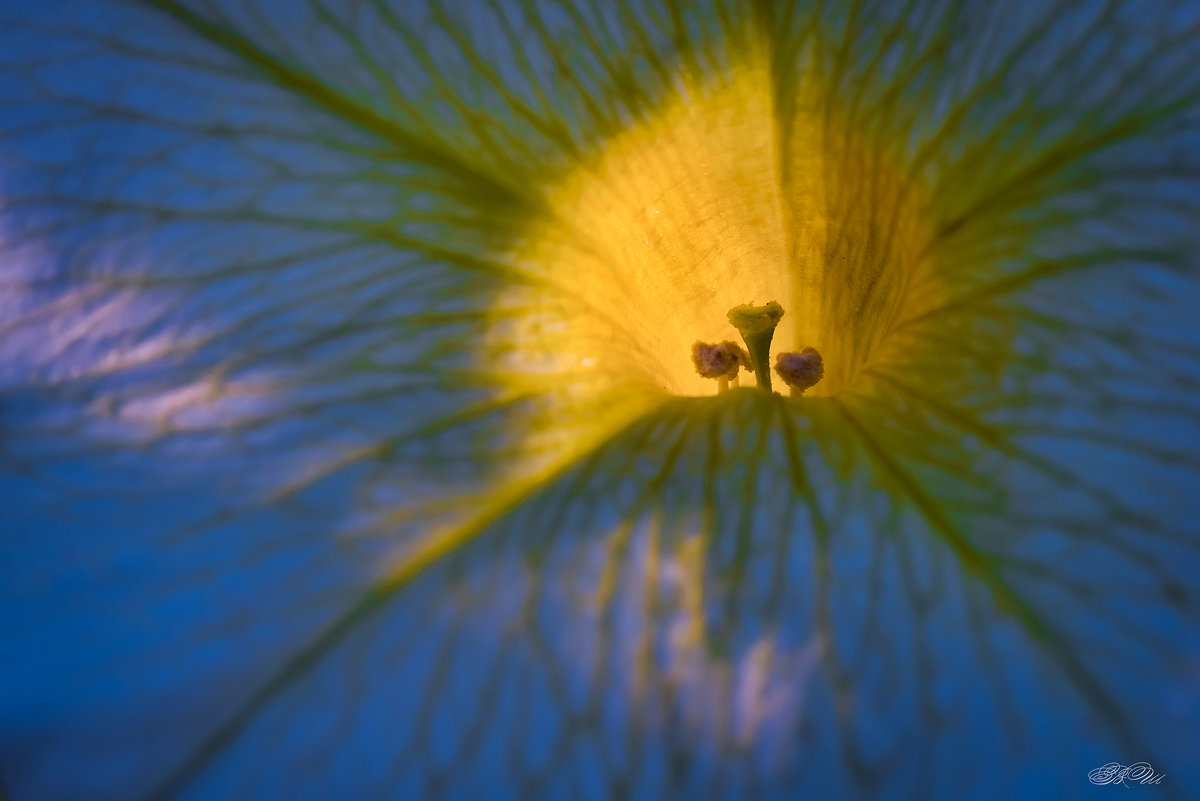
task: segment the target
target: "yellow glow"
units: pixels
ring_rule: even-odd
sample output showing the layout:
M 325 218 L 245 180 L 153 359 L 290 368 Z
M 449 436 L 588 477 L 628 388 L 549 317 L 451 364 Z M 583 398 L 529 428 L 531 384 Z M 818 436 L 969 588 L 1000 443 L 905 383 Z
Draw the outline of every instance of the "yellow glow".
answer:
M 509 290 L 497 306 L 538 310 L 535 314 L 512 315 L 496 329 L 490 357 L 502 352 L 504 364 L 518 374 L 581 372 L 591 394 L 605 383 L 647 382 L 676 395 L 713 395 L 716 383 L 696 375 L 689 356 L 693 342 L 738 339 L 725 314 L 734 305 L 778 300 L 787 311 L 776 333 L 772 354 L 813 345 L 825 357 L 826 377 L 808 395 L 831 395 L 847 389 L 885 336 L 889 325 L 918 311 L 904 306 L 917 293 L 926 305 L 932 296 L 920 255 L 927 241 L 918 187 L 907 186 L 884 154 L 885 148 L 824 112 L 817 86 L 797 101 L 795 116 L 784 126 L 772 102 L 772 84 L 765 66 L 752 59 L 719 83 L 685 86 L 653 119 L 634 125 L 609 142 L 593 163 L 576 170 L 549 193 L 558 218 L 536 223 L 514 258 L 535 278 L 534 286 Z

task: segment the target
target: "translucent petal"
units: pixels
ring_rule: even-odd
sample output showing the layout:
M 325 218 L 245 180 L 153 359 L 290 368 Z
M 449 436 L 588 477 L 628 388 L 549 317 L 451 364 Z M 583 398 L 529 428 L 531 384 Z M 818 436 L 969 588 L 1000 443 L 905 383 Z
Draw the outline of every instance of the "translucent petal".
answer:
M 0 13 L 0 642 L 0 774 L 13 798 L 514 798 L 1075 797 L 1101 763 L 1149 761 L 1178 798 L 1200 782 L 1197 477 L 1200 334 L 1196 329 L 1200 87 L 1195 2 L 508 2 L 78 2 L 8 2 Z M 805 398 L 715 388 L 691 373 L 691 341 L 730 339 L 724 309 L 774 299 L 787 306 L 778 348 L 819 347 L 827 377 Z

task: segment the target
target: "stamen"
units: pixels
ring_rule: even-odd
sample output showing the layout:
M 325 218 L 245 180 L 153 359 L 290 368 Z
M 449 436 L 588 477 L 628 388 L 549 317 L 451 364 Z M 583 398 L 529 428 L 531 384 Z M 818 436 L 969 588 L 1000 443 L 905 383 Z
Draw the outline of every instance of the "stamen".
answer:
M 791 387 L 793 396 L 800 396 L 807 389 L 818 383 L 824 375 L 823 362 L 822 357 L 814 348 L 806 347 L 802 351 L 778 354 L 775 369 L 781 379 Z
M 704 377 L 718 379 L 718 392 L 725 392 L 731 379 L 736 381 L 740 365 L 750 370 L 750 360 L 745 351 L 736 342 L 726 341 L 718 344 L 698 342 L 693 345 L 692 359 L 698 373 Z

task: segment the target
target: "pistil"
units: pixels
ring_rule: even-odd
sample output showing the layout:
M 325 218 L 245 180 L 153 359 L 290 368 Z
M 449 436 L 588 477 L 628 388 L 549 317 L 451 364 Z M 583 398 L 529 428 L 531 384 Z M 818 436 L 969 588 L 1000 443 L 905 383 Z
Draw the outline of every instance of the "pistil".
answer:
M 746 345 L 751 365 L 755 375 L 758 388 L 772 391 L 769 355 L 770 347 L 777 324 L 784 315 L 784 310 L 778 302 L 772 301 L 762 306 L 755 306 L 751 304 L 741 305 L 729 310 L 727 316 L 729 321 L 741 334 Z

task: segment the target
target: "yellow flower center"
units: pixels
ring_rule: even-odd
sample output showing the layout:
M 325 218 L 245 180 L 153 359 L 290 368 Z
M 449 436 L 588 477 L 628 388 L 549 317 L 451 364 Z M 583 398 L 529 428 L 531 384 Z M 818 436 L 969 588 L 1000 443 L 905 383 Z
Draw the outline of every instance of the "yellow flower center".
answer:
M 549 192 L 556 218 L 534 222 L 514 258 L 539 281 L 508 292 L 498 306 L 526 310 L 512 317 L 495 341 L 516 371 L 565 371 L 651 383 L 679 395 L 712 395 L 714 383 L 697 375 L 690 357 L 693 342 L 738 339 L 725 314 L 737 304 L 779 301 L 787 312 L 776 332 L 772 353 L 815 347 L 824 357 L 826 376 L 808 395 L 829 396 L 846 390 L 887 338 L 889 328 L 929 307 L 938 293 L 925 252 L 930 237 L 919 186 L 907 179 L 890 153 L 902 143 L 885 141 L 873 130 L 854 130 L 830 113 L 816 86 L 786 116 L 773 104 L 771 75 L 753 61 L 707 84 L 687 84 L 650 119 L 638 121 L 610 140 L 592 162 L 578 168 Z

